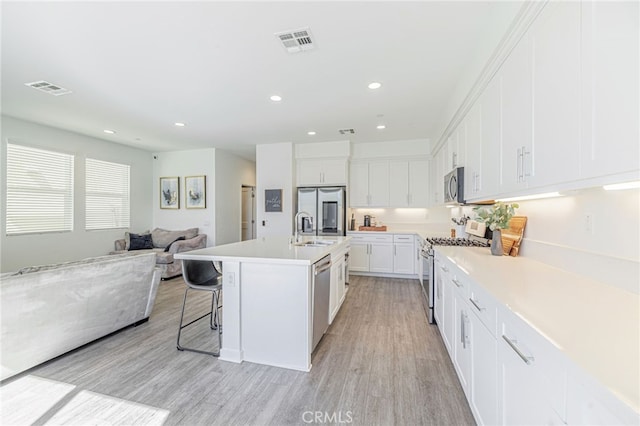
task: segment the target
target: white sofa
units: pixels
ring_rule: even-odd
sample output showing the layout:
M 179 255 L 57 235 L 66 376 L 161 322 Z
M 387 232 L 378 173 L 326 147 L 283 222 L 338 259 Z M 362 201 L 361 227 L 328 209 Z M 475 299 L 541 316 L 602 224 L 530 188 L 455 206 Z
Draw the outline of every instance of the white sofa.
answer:
M 161 268 L 156 267 L 155 253 L 135 255 L 112 255 L 59 264 L 24 268 L 16 273 L 7 273 L 0 275 L 1 330 L 0 381 L 111 333 L 148 319 L 153 307 L 161 275 Z

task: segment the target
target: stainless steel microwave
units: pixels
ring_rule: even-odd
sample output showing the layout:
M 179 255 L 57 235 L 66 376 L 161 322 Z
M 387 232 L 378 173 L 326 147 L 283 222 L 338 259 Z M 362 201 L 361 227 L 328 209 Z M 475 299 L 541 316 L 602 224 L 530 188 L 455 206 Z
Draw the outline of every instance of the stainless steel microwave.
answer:
M 444 203 L 457 203 L 464 204 L 464 167 L 459 167 L 454 169 L 444 177 Z

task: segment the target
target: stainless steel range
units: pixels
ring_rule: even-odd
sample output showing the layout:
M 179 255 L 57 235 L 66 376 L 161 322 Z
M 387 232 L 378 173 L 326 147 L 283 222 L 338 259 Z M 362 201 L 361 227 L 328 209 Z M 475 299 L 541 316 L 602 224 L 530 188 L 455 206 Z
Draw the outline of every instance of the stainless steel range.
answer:
M 423 287 L 423 293 L 427 300 L 428 311 L 427 316 L 429 323 L 434 323 L 434 261 L 434 246 L 453 246 L 476 247 L 488 247 L 489 244 L 487 239 L 470 235 L 469 238 L 432 237 L 427 237 L 421 248 L 421 255 L 426 261 L 428 274 L 426 279 L 422 281 Z

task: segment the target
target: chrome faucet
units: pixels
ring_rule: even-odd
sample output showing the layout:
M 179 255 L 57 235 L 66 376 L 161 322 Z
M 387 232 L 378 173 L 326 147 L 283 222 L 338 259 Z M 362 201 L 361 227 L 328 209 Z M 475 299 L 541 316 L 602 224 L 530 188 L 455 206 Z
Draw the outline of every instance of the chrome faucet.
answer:
M 299 231 L 298 222 L 300 217 L 305 216 L 311 218 L 311 215 L 308 213 L 303 211 L 299 211 L 295 216 L 294 220 L 295 224 L 295 232 L 294 237 L 295 243 L 297 243 L 301 242 L 301 237 L 299 233 Z

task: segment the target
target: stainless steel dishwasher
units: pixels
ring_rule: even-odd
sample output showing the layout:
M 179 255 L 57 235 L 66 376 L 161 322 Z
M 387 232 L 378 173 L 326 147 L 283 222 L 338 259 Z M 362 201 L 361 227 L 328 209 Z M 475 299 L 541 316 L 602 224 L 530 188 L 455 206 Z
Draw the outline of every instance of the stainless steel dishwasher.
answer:
M 313 351 L 328 328 L 329 322 L 330 293 L 331 265 L 331 256 L 329 254 L 317 262 L 313 264 L 312 270 L 313 278 L 313 322 L 312 351 Z

